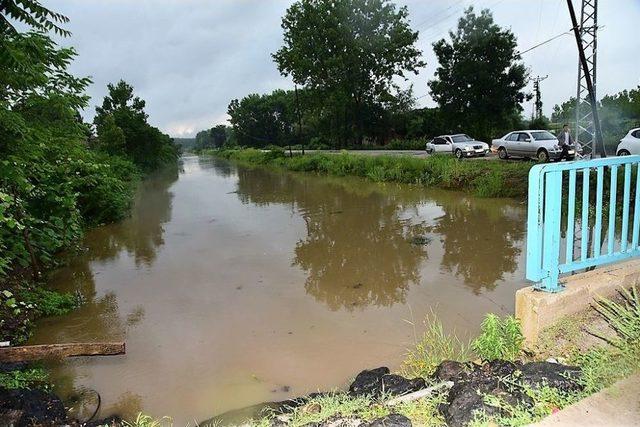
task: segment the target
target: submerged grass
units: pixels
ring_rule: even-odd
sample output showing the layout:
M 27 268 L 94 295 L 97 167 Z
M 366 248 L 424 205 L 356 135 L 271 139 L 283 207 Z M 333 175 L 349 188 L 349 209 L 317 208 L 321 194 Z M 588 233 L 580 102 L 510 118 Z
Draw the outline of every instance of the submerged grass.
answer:
M 246 164 L 274 166 L 292 171 L 309 172 L 340 176 L 357 176 L 377 182 L 396 182 L 472 192 L 480 197 L 526 197 L 528 173 L 533 164 L 528 162 L 464 161 L 457 160 L 451 156 L 431 156 L 427 158 L 420 158 L 405 156 L 372 156 L 344 153 L 336 154 L 318 153 L 303 155 L 286 156 L 285 152 L 280 150 L 264 151 L 253 149 L 206 151 L 204 153 Z

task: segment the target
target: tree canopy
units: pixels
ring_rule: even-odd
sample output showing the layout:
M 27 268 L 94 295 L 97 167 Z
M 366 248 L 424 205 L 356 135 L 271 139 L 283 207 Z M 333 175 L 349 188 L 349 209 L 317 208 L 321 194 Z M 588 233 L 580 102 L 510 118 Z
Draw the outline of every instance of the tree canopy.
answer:
M 459 21 L 456 30 L 449 33 L 450 40 L 442 39 L 434 43 L 433 47 L 439 63 L 434 79 L 429 82 L 430 93 L 451 126 L 450 131 L 463 131 L 487 140 L 497 134 L 513 128 L 515 123 L 520 122 L 521 103 L 529 97 L 524 91 L 528 78 L 528 73 L 517 52 L 517 41 L 515 35 L 509 30 L 503 29 L 496 24 L 490 11 L 486 9 L 477 14 L 471 6 Z
M 387 0 L 299 0 L 288 9 L 282 21 L 284 33 L 284 44 L 273 56 L 281 73 L 292 77 L 294 82 L 305 87 L 313 97 L 306 102 L 309 107 L 316 108 L 320 116 L 325 116 L 334 123 L 332 130 L 341 130 L 343 140 L 355 138 L 356 142 L 361 143 L 370 122 L 365 120 L 365 113 L 381 103 L 396 89 L 393 79 L 418 70 L 425 63 L 420 59 L 421 53 L 415 45 L 419 33 L 411 30 L 408 21 L 408 11 L 406 7 L 397 8 L 395 4 Z
M 134 95 L 134 90 L 132 86 L 121 79 L 117 84 L 108 84 L 108 95 L 104 98 L 102 106 L 96 107 L 96 114 L 94 121 L 98 135 L 97 146 L 110 154 L 123 155 L 129 158 L 144 170 L 149 171 L 176 160 L 178 153 L 178 148 L 173 143 L 172 139 L 147 122 L 148 114 L 144 111 L 145 101 Z

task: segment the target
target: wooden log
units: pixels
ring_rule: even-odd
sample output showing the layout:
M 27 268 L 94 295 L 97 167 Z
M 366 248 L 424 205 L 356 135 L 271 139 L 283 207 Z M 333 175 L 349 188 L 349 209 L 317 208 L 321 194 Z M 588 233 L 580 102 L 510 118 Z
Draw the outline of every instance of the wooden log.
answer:
M 0 347 L 0 362 L 17 362 L 38 360 L 45 359 L 60 359 L 70 357 L 120 355 L 125 353 L 125 342 L 100 342 L 98 343 L 72 343 L 60 344 L 34 345 L 11 347 Z

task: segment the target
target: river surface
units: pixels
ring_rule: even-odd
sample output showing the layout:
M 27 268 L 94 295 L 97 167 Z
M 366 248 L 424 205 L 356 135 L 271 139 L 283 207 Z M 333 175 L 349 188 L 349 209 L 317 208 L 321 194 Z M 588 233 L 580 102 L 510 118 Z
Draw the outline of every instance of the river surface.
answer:
M 69 315 L 40 321 L 31 344 L 103 340 L 126 340 L 126 356 L 72 359 L 53 369 L 58 392 L 72 404 L 82 394 L 88 402 L 95 389 L 101 396 L 100 416 L 118 413 L 130 417 L 142 410 L 155 416 L 170 415 L 178 427 L 225 411 L 265 401 L 279 400 L 311 392 L 345 386 L 360 370 L 384 365 L 396 368 L 425 327 L 423 320 L 432 312 L 452 331 L 464 338 L 475 334 L 485 312 L 513 313 L 515 291 L 524 285 L 525 206 L 518 201 L 475 198 L 467 194 L 392 184 L 377 184 L 358 179 L 323 177 L 236 166 L 221 160 L 184 156 L 178 169 L 156 174 L 140 186 L 131 218 L 118 223 L 88 231 L 80 254 L 51 276 L 51 286 L 83 296 L 84 306 Z

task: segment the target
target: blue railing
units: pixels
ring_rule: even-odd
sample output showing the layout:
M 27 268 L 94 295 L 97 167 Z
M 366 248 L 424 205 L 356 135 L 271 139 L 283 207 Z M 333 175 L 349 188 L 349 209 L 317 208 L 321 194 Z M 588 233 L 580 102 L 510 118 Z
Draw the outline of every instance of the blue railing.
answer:
M 563 289 L 558 280 L 560 275 L 640 256 L 639 238 L 640 234 L 640 156 L 625 156 L 583 161 L 563 162 L 535 165 L 529 172 L 526 278 L 537 283 L 535 287 L 550 292 L 558 292 Z M 632 184 L 634 193 L 633 201 L 631 197 Z

